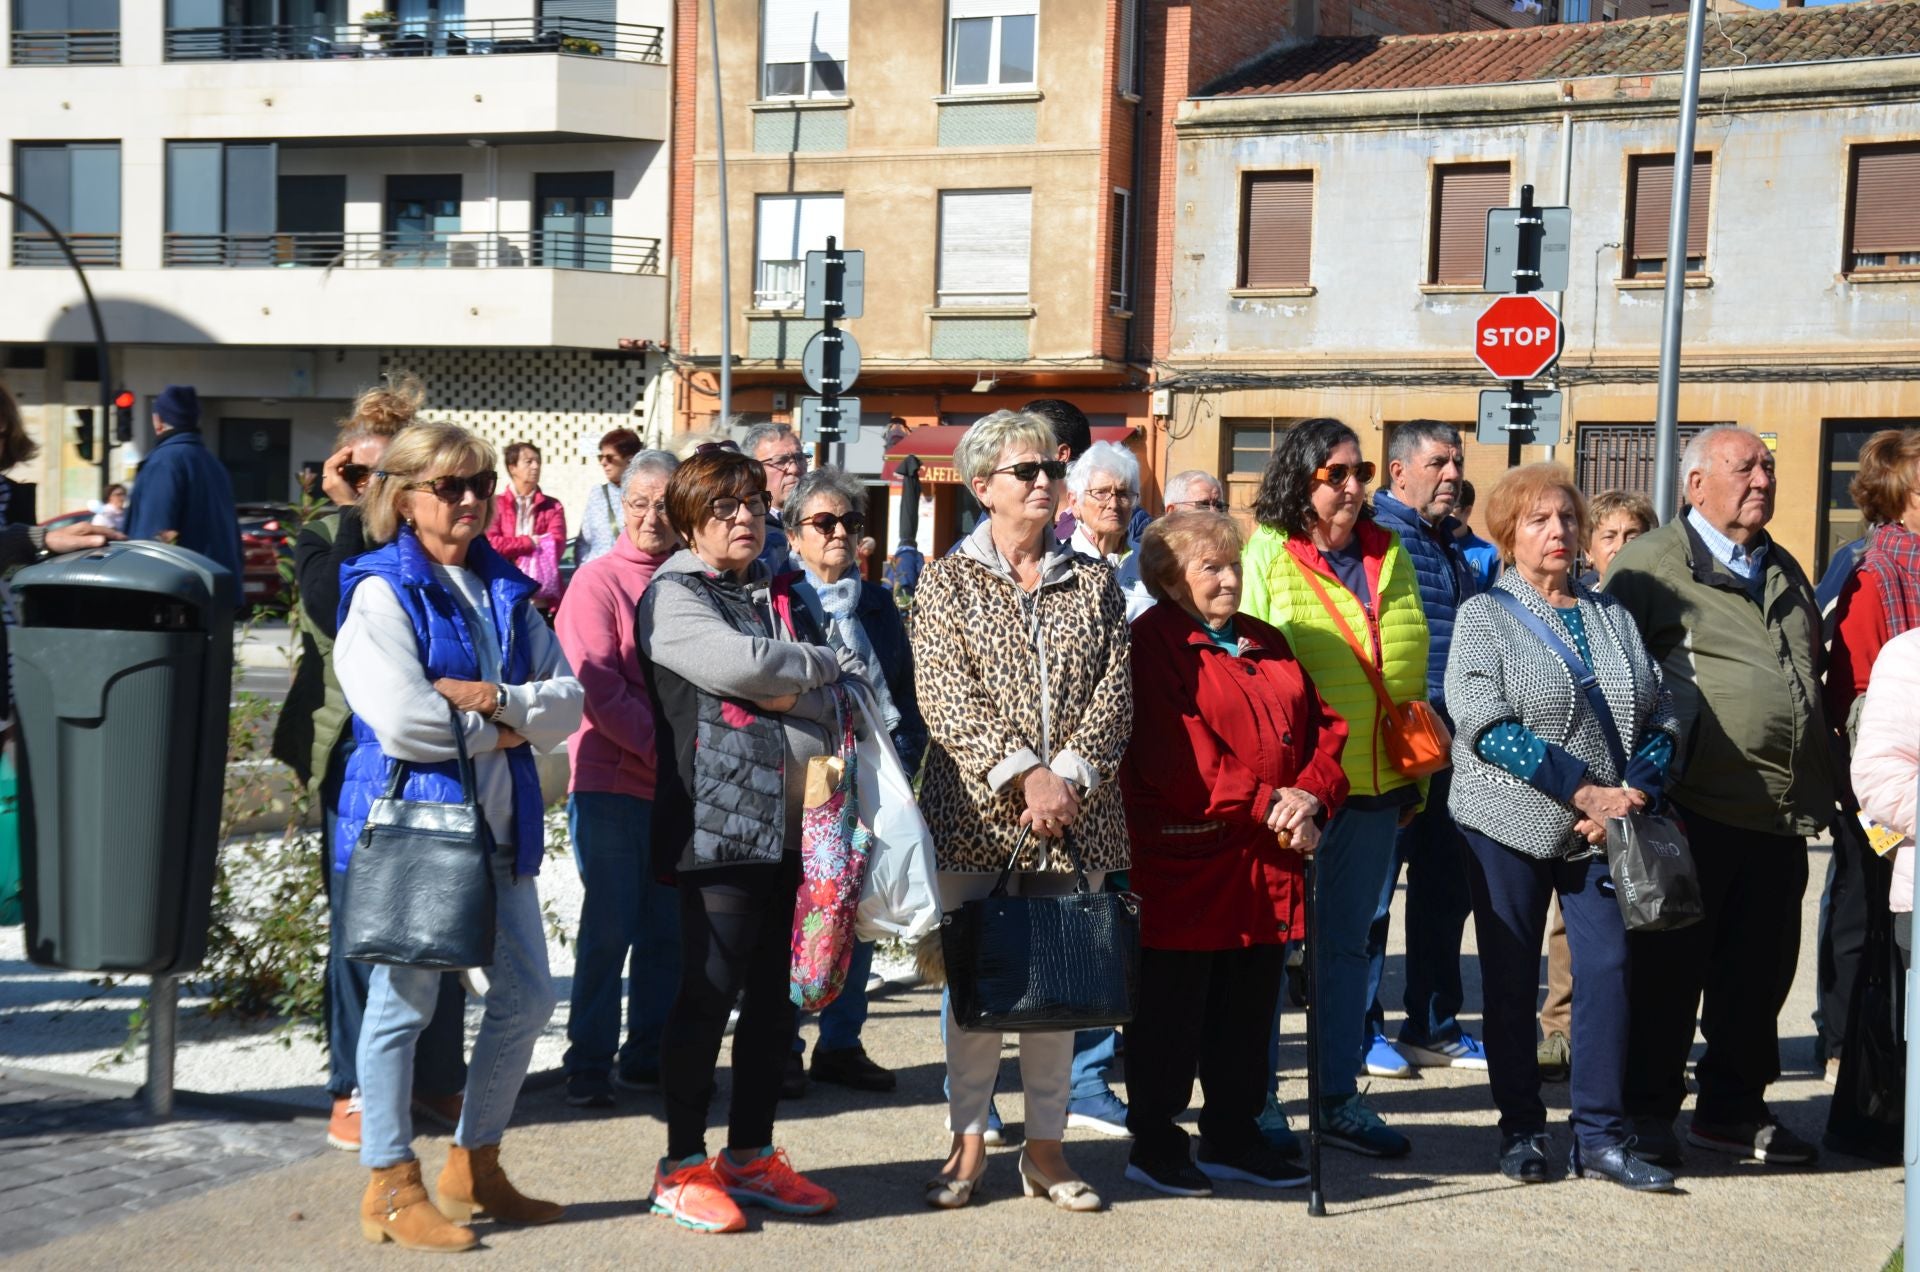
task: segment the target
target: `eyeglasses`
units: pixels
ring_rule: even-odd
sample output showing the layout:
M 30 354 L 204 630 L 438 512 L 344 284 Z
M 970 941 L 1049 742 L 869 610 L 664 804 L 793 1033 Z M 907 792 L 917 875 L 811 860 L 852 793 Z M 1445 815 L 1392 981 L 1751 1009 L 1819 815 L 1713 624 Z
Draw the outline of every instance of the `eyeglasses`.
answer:
M 1362 461 L 1356 465 L 1340 463 L 1324 465 L 1314 471 L 1313 476 L 1315 481 L 1324 482 L 1336 487 L 1345 485 L 1349 477 L 1354 477 L 1362 487 L 1369 484 L 1375 479 L 1376 465 L 1370 461 Z
M 1014 476 L 1016 480 L 1025 483 L 1033 483 L 1040 473 L 1044 472 L 1051 481 L 1059 481 L 1064 479 L 1068 465 L 1063 461 L 1054 459 L 1039 461 L 1026 461 L 992 470 L 988 476 L 1004 473 Z
M 808 467 L 808 458 L 798 451 L 770 457 L 760 462 L 767 466 L 779 468 L 786 472 L 796 474 L 805 472 Z
M 1168 505 L 1169 509 L 1182 508 L 1202 509 L 1225 513 L 1228 509 L 1228 505 L 1224 500 L 1210 499 L 1177 501 Z
M 762 490 L 742 499 L 729 496 L 716 497 L 708 501 L 708 508 L 712 517 L 723 522 L 734 520 L 743 506 L 754 518 L 763 518 L 768 514 L 771 504 L 770 496 Z
M 849 537 L 858 536 L 864 528 L 864 518 L 858 513 L 850 512 L 837 517 L 832 514 L 824 513 L 801 519 L 798 524 L 810 527 L 823 537 L 830 538 L 836 526 L 842 526 Z
M 629 512 L 638 517 L 644 517 L 651 513 L 664 517 L 668 515 L 668 503 L 663 499 L 651 501 L 637 501 L 629 499 L 622 501 L 624 506 Z
M 346 463 L 341 466 L 340 473 L 343 480 L 356 489 L 368 481 L 373 473 L 371 466 L 363 464 L 351 463 Z
M 602 452 L 599 456 L 600 463 L 623 465 L 627 462 L 627 457 L 617 452 Z
M 1132 491 L 1121 488 L 1104 488 L 1099 490 L 1086 490 L 1080 497 L 1089 503 L 1098 506 L 1106 506 L 1110 504 L 1130 504 L 1138 498 Z
M 489 470 L 469 476 L 441 476 L 428 481 L 412 482 L 405 485 L 405 490 L 428 490 L 441 502 L 451 505 L 460 503 L 469 491 L 482 503 L 493 496 L 497 482 L 497 473 Z M 390 472 L 376 470 L 375 475 L 388 479 L 397 475 Z

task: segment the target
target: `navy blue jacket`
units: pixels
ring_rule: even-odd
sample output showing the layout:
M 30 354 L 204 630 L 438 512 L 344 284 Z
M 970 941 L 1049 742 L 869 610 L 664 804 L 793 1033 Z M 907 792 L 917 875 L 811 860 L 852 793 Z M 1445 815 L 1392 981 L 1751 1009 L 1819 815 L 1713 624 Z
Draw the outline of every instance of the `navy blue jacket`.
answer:
M 162 436 L 140 467 L 130 497 L 125 530 L 129 539 L 157 539 L 163 531 L 177 531 L 177 544 L 203 555 L 231 572 L 228 601 L 237 607 L 241 602 L 242 550 L 230 477 L 224 465 L 208 451 L 198 431 L 174 431 Z
M 1417 513 L 1383 488 L 1374 495 L 1373 505 L 1376 523 L 1397 533 L 1414 566 L 1418 586 L 1429 629 L 1429 696 L 1434 706 L 1445 716 L 1444 685 L 1455 615 L 1460 604 L 1482 589 L 1453 535 L 1459 522 L 1448 516 L 1437 526 L 1429 526 Z

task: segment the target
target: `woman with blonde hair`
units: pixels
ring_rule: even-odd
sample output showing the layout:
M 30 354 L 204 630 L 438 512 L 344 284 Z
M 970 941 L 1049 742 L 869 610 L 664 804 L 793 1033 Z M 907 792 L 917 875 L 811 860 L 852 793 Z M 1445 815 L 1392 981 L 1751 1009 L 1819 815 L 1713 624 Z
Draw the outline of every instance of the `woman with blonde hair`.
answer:
M 438 1001 L 443 972 L 382 964 L 373 969 L 357 1059 L 363 1106 L 361 1162 L 372 1171 L 360 1214 L 365 1237 L 425 1250 L 460 1250 L 475 1244 L 474 1233 L 454 1223 L 481 1210 L 498 1222 L 544 1224 L 560 1216 L 561 1206 L 520 1195 L 499 1165 L 500 1146 L 539 1034 L 556 1006 L 536 877 L 545 854 L 544 809 L 534 751 L 552 751 L 580 724 L 583 694 L 555 636 L 531 611 L 532 584 L 483 541 L 497 477 L 492 446 L 457 425 L 416 424 L 393 439 L 363 497 L 367 535 L 379 547 L 351 562 L 344 570 L 336 668 L 353 720 L 355 748 L 347 760 L 333 837 L 333 869 L 345 873 L 373 803 L 401 776 L 400 797 L 407 801 L 460 802 L 460 754 L 471 754 L 473 787 L 491 835 L 498 926 L 482 1021 L 452 1147 L 438 1183 L 439 1209 L 429 1202 L 411 1145 L 412 1052 Z

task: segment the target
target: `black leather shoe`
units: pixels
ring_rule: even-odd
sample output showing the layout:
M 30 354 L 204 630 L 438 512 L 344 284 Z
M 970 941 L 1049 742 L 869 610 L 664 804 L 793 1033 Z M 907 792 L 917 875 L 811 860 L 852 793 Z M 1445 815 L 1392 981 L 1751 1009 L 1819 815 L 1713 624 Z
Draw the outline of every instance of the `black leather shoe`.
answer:
M 1550 1159 L 1551 1139 L 1544 1131 L 1528 1134 L 1515 1134 L 1504 1137 L 1498 1163 L 1501 1173 L 1512 1180 L 1528 1184 L 1549 1182 L 1552 1177 Z
M 806 1068 L 802 1057 L 799 1053 L 789 1052 L 779 1091 L 779 1099 L 791 1099 L 803 1097 L 807 1093 L 808 1079 Z
M 1642 1161 L 1669 1168 L 1679 1167 L 1683 1162 L 1679 1139 L 1674 1132 L 1672 1120 L 1661 1121 L 1655 1118 L 1635 1117 L 1631 1119 L 1632 1136 L 1627 1142 L 1628 1150 Z
M 1627 1143 L 1615 1144 L 1599 1150 L 1583 1151 L 1577 1140 L 1568 1157 L 1570 1172 L 1576 1177 L 1608 1180 L 1631 1190 L 1645 1192 L 1672 1192 L 1677 1190 L 1674 1176 L 1664 1168 L 1642 1159 L 1630 1151 Z
M 860 1045 L 829 1050 L 815 1049 L 810 1071 L 812 1079 L 868 1092 L 890 1092 L 896 1089 L 897 1081 L 894 1073 L 872 1061 Z

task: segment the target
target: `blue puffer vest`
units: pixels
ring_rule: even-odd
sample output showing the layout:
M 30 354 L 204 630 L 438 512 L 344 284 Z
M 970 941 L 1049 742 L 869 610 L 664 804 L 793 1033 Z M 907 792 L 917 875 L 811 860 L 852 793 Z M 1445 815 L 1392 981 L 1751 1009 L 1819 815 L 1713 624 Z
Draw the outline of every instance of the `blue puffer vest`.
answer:
M 1429 630 L 1428 686 L 1431 703 L 1445 716 L 1444 694 L 1445 674 L 1458 605 L 1479 590 L 1474 575 L 1453 535 L 1460 522 L 1449 516 L 1437 527 L 1429 526 L 1418 514 L 1383 488 L 1374 495 L 1373 506 L 1377 523 L 1396 532 L 1414 567 L 1418 587 Z
M 395 542 L 351 560 L 342 570 L 339 620 L 344 625 L 355 589 L 368 578 L 379 577 L 390 585 L 412 623 L 428 678 L 480 679 L 478 659 L 455 598 L 433 575 L 431 564 L 411 531 L 403 528 Z M 469 551 L 468 566 L 485 582 L 492 605 L 505 683 L 525 683 L 531 674 L 525 642 L 519 637 L 536 584 L 501 557 L 484 539 L 476 540 Z M 346 765 L 335 824 L 334 869 L 344 872 L 373 802 L 384 794 L 395 762 L 383 753 L 372 731 L 356 714 L 352 720 L 352 751 Z M 506 752 L 512 783 L 517 876 L 537 876 L 544 851 L 543 809 L 536 760 L 528 747 L 520 746 Z M 404 799 L 458 803 L 461 793 L 457 760 L 428 765 L 411 764 L 402 792 Z

